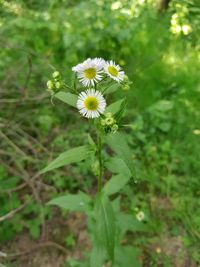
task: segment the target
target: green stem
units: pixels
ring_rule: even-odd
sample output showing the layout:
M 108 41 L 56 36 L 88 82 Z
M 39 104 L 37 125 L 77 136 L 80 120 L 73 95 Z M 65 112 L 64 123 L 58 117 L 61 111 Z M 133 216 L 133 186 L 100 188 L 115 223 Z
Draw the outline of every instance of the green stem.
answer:
M 98 131 L 98 147 L 97 145 L 98 151 L 97 151 L 99 166 L 98 182 L 98 192 L 100 193 L 102 189 L 102 184 L 103 168 L 102 153 L 102 139 L 100 131 Z

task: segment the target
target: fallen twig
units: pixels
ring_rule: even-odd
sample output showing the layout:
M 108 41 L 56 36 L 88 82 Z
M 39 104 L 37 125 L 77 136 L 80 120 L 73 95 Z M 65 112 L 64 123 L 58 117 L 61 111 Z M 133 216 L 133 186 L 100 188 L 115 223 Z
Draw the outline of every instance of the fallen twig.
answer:
M 40 243 L 36 245 L 32 248 L 29 250 L 16 253 L 10 254 L 3 253 L 5 254 L 7 258 L 16 258 L 28 255 L 29 254 L 33 253 L 38 250 L 40 250 L 47 247 L 53 247 L 62 252 L 65 254 L 69 253 L 68 252 L 66 248 L 61 245 L 56 243 L 52 241 L 46 241 L 48 242 Z M 0 256 L 1 257 L 4 257 L 2 256 L 1 255 L 0 253 Z
M 14 215 L 23 209 L 26 205 L 27 204 L 23 204 L 21 205 L 17 208 L 13 210 L 12 210 L 8 213 L 3 216 L 0 217 L 0 222 L 2 222 L 13 217 Z

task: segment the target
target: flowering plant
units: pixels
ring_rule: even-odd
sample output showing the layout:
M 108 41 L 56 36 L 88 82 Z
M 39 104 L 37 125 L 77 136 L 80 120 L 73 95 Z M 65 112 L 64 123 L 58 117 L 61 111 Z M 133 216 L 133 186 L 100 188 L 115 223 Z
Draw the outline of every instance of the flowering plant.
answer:
M 132 162 L 132 155 L 124 135 L 118 132 L 124 126 L 121 122 L 126 106 L 126 98 L 121 99 L 109 105 L 108 104 L 108 96 L 120 88 L 128 90 L 131 83 L 120 66 L 111 61 L 106 61 L 101 58 L 90 58 L 72 68 L 75 73 L 75 78 L 72 88 L 64 82 L 59 72 L 55 71 L 51 80 L 46 83 L 53 99 L 55 97 L 68 104 L 77 108 L 80 114 L 88 119 L 93 130 L 88 135 L 88 144 L 71 149 L 63 153 L 40 172 L 43 173 L 65 165 L 75 163 L 92 158 L 94 172 L 98 178 L 97 180 L 98 190 L 97 194 L 93 197 L 81 192 L 74 194 L 70 194 L 53 199 L 47 204 L 52 205 L 56 205 L 66 210 L 84 212 L 88 218 L 88 226 L 93 246 L 90 256 L 90 267 L 101 267 L 105 262 L 109 262 L 113 266 L 120 266 L 124 247 L 119 244 L 125 232 L 123 226 L 119 222 L 123 216 L 117 203 L 118 192 L 124 187 L 135 173 Z M 106 183 L 104 172 L 106 167 L 113 175 Z M 104 145 L 110 146 L 111 150 L 104 150 Z M 61 91 L 67 88 L 68 92 Z M 109 199 L 112 195 L 112 201 Z

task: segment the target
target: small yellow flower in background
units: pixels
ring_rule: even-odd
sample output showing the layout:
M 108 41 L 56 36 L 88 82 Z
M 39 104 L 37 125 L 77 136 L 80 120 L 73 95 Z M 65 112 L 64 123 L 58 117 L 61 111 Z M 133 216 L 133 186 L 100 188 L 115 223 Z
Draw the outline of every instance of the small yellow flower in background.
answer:
M 79 94 L 77 103 L 77 107 L 81 115 L 88 118 L 96 118 L 100 116 L 100 114 L 103 114 L 105 110 L 106 104 L 106 102 L 103 96 L 100 91 L 96 91 L 93 89 L 89 89 L 85 91 L 84 91 Z
M 199 129 L 195 129 L 194 131 L 193 129 L 193 134 L 196 135 L 200 135 L 200 130 Z
M 156 248 L 156 253 L 159 254 L 161 253 L 161 248 L 159 247 Z
M 145 217 L 145 215 L 143 211 L 138 211 L 140 212 L 136 213 L 136 219 L 139 221 L 143 221 Z
M 182 31 L 184 35 L 188 35 L 192 30 L 191 26 L 187 24 L 186 24 L 182 26 Z
M 81 63 L 73 67 L 72 70 L 77 73 L 77 76 L 81 83 L 86 87 L 91 85 L 94 86 L 96 81 L 96 83 L 102 79 L 102 70 L 105 62 L 103 59 L 99 58 L 95 58 L 93 59 L 89 58 L 82 63 Z
M 115 64 L 115 62 L 111 60 L 111 61 L 106 62 L 104 66 L 104 70 L 107 75 L 111 78 L 118 82 L 119 82 L 123 81 L 124 77 L 124 71 L 122 71 L 120 66 Z

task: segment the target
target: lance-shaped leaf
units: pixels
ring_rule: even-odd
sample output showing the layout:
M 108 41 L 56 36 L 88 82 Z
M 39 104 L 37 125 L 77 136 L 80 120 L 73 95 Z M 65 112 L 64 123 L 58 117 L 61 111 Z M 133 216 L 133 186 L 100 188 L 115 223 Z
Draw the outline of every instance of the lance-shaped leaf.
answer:
M 77 193 L 79 194 L 69 194 L 65 196 L 58 197 L 54 199 L 53 199 L 46 204 L 51 205 L 55 205 L 63 209 L 70 211 L 83 211 L 85 212 L 91 209 L 89 205 L 91 201 L 90 197 L 82 192 Z
M 114 266 L 117 267 L 122 267 L 120 266 L 127 267 L 141 267 L 141 265 L 138 260 L 139 253 L 138 249 L 135 248 L 131 246 L 120 246 L 116 248 L 116 261 Z
M 93 246 L 92 250 L 90 254 L 90 267 L 102 267 L 106 257 L 105 258 L 106 253 L 105 249 L 101 246 L 98 246 L 98 244 L 93 244 Z
M 111 112 L 112 114 L 113 115 L 119 112 L 121 107 L 125 100 L 126 99 L 123 99 L 119 100 L 113 103 L 106 108 L 105 113 Z
M 114 133 L 116 134 L 111 134 L 107 136 L 107 143 L 115 153 L 116 153 L 118 157 L 122 159 L 129 169 L 133 177 L 135 177 L 135 170 L 133 164 L 133 160 L 131 151 L 128 145 L 126 140 L 126 136 L 120 133 Z
M 104 89 L 104 94 L 108 94 L 112 93 L 116 91 L 120 88 L 121 84 L 117 83 L 115 83 L 111 85 L 106 87 L 106 89 Z
M 127 184 L 130 179 L 130 176 L 126 176 L 122 174 L 120 174 L 116 175 L 112 176 L 112 177 L 106 184 L 103 189 L 104 193 L 107 195 L 111 195 L 117 193 Z
M 61 91 L 57 93 L 56 93 L 54 97 L 55 97 L 64 102 L 70 105 L 71 106 L 76 107 L 76 105 L 78 97 L 77 95 L 67 92 L 68 93 Z
M 78 146 L 80 147 L 73 148 L 59 155 L 59 156 L 40 172 L 42 174 L 49 171 L 60 167 L 66 165 L 73 163 L 79 162 L 87 158 L 90 152 L 88 146 Z
M 112 206 L 109 200 L 106 195 L 101 193 L 97 196 L 95 208 L 96 229 L 97 233 L 97 240 L 99 244 L 99 246 L 101 246 L 105 247 L 108 255 L 111 261 L 114 261 L 114 253 L 115 243 L 116 225 L 114 213 Z
M 113 158 L 109 158 L 105 164 L 106 168 L 109 170 L 113 173 L 119 174 L 123 174 L 125 176 L 131 177 L 131 173 L 129 169 L 123 159 L 115 157 L 111 157 Z

